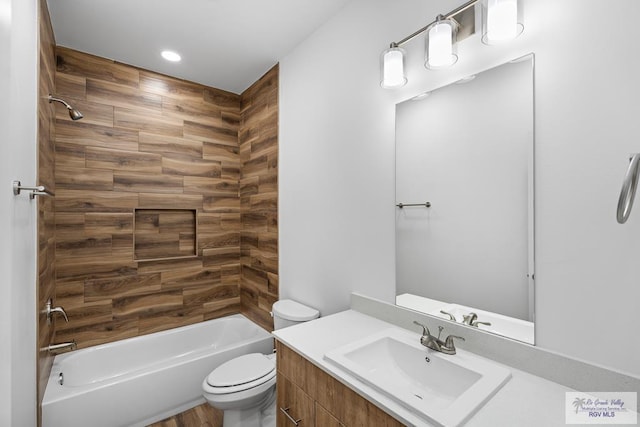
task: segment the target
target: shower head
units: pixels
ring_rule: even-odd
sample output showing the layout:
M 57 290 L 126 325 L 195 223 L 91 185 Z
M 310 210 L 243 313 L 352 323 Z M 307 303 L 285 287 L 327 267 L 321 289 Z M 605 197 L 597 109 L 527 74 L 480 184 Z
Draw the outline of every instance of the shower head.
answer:
M 72 108 L 68 110 L 70 111 L 69 112 L 70 118 L 75 121 L 83 118 L 83 114 L 77 110 Z
M 51 95 L 48 96 L 49 103 L 54 102 L 54 101 L 62 103 L 68 110 L 70 118 L 75 121 L 83 118 L 83 114 L 79 111 L 75 109 L 65 101 L 59 98 L 57 98 Z

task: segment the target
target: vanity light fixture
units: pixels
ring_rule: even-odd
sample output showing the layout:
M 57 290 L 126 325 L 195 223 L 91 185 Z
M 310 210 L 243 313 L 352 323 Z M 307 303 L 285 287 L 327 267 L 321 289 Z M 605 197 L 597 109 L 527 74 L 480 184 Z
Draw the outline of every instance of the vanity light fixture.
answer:
M 173 51 L 168 50 L 164 50 L 161 52 L 161 56 L 166 60 L 172 62 L 180 62 L 181 60 L 181 56 L 177 53 Z
M 483 19 L 484 26 L 482 40 L 483 44 L 496 44 L 511 40 L 516 38 L 524 31 L 524 25 L 518 22 L 518 0 L 487 0 L 487 6 L 484 8 Z
M 381 85 L 384 88 L 396 88 L 404 86 L 407 82 L 407 80 L 404 69 L 404 57 L 405 51 L 397 46 L 396 44 L 392 43 L 389 48 L 384 51 L 381 56 L 381 76 L 382 74 Z
M 454 51 L 457 29 L 458 24 L 452 19 L 445 19 L 442 15 L 438 15 L 435 23 L 431 24 L 427 30 L 425 49 L 425 67 L 429 69 L 436 69 L 445 68 L 454 64 L 458 61 L 458 56 Z
M 381 79 L 380 85 L 384 88 L 392 89 L 404 86 L 408 81 L 404 67 L 404 59 L 405 51 L 400 47 L 422 34 L 426 32 L 425 46 L 425 68 L 434 70 L 448 67 L 456 63 L 458 59 L 456 48 L 458 42 L 476 33 L 475 5 L 482 2 L 487 3 L 484 8 L 483 21 L 484 26 L 482 40 L 486 44 L 493 44 L 512 39 L 521 34 L 524 28 L 522 24 L 518 22 L 518 11 L 517 4 L 519 0 L 471 0 L 446 14 L 439 14 L 434 21 L 397 42 L 392 42 L 389 48 L 382 52 L 380 61 Z

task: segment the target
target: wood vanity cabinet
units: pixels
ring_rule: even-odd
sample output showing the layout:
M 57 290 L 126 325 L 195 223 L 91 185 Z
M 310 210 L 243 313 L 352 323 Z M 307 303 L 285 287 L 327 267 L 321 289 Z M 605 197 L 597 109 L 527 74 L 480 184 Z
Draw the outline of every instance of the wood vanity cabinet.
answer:
M 277 427 L 295 427 L 294 420 L 301 427 L 388 427 L 404 426 L 400 422 L 334 378 L 282 343 L 276 340 L 277 359 Z M 286 415 L 284 409 L 290 418 Z

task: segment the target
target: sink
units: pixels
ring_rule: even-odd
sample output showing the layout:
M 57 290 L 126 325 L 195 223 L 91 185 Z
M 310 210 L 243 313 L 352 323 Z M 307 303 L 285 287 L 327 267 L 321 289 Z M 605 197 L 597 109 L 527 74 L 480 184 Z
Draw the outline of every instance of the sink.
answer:
M 458 349 L 456 355 L 446 355 L 423 347 L 419 342 L 420 335 L 397 329 L 388 329 L 328 352 L 324 355 L 325 359 L 355 376 L 359 379 L 413 412 L 427 419 L 431 423 L 444 426 L 456 426 L 465 422 L 495 394 L 511 377 L 510 371 L 499 365 L 468 352 Z

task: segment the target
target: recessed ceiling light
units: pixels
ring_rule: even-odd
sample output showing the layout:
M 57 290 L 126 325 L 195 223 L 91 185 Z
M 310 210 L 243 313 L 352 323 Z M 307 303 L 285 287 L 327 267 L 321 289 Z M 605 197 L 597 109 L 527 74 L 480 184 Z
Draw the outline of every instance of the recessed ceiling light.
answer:
M 161 56 L 165 59 L 172 62 L 177 62 L 181 61 L 181 56 L 177 53 L 173 51 L 165 50 L 161 52 Z

